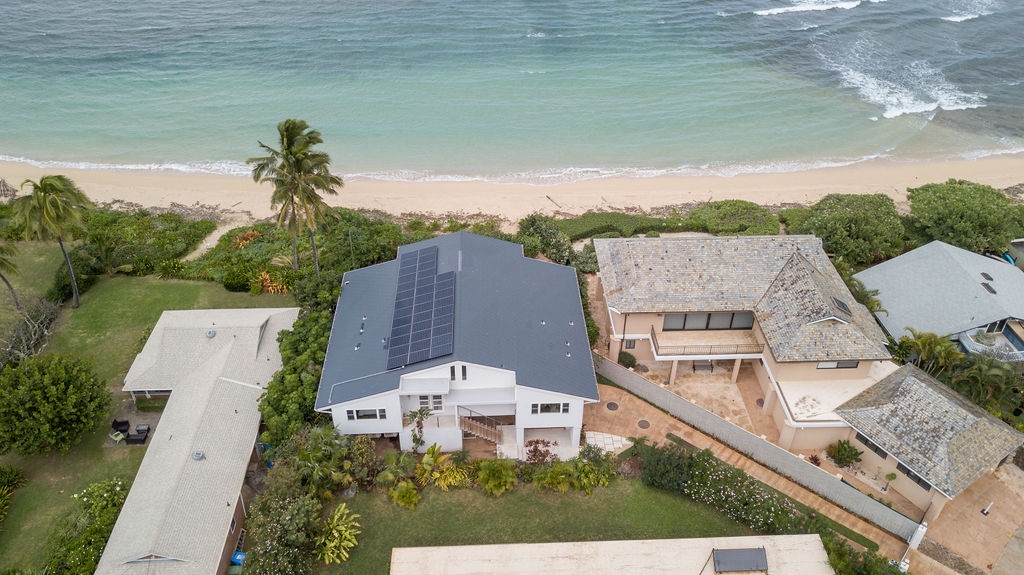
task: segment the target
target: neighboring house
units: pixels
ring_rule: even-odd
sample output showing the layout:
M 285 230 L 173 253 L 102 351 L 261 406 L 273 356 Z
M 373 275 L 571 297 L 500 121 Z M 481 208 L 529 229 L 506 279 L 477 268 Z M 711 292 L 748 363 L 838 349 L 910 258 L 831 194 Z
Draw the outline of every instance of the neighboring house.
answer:
M 742 363 L 750 365 L 760 382 L 764 398 L 763 410 L 772 416 L 780 432 L 779 445 L 787 449 L 816 449 L 847 436 L 849 428 L 834 409 L 895 370 L 885 346 L 886 338 L 867 309 L 856 302 L 824 252 L 820 239 L 807 235 L 786 236 L 697 237 L 594 239 L 600 270 L 600 279 L 611 326 L 609 354 L 614 360 L 621 351 L 628 351 L 644 362 L 665 362 L 671 365 L 669 380 L 674 380 L 680 367 L 697 370 L 727 363 L 735 381 Z
M 248 502 L 243 496 L 243 483 L 249 463 L 254 460 L 260 416 L 257 404 L 273 374 L 282 367 L 276 336 L 280 330 L 290 329 L 298 314 L 298 308 L 164 311 L 126 377 L 124 389 L 137 397 L 169 394 L 168 402 L 152 435 L 146 453 L 97 568 L 97 575 L 224 574 L 240 539 Z
M 861 467 L 876 470 L 880 477 L 895 471 L 898 475 L 892 486 L 920 508 L 926 510 L 925 521 L 931 521 L 939 514 L 946 502 L 962 492 L 975 481 L 996 467 L 1024 443 L 1024 436 L 913 365 L 904 365 L 875 385 L 840 406 L 837 412 L 852 428 L 849 439 L 863 451 Z
M 576 274 L 572 268 L 524 257 L 521 245 L 461 232 L 399 247 L 398 259 L 345 273 L 315 405 L 317 411 L 331 414 L 339 433 L 399 436 L 402 449 L 412 449 L 415 426 L 408 414 L 423 409 L 423 442 L 440 444 L 444 450 L 460 450 L 466 433 L 495 443 L 499 454 L 521 458 L 525 442 L 536 438 L 558 442 L 562 458 L 578 453 L 584 404 L 599 400 Z
M 406 548 L 393 548 L 390 575 L 437 575 L 457 573 L 500 573 L 504 575 L 532 575 L 540 573 L 603 575 L 617 575 L 625 573 L 692 575 L 724 573 L 769 573 L 773 575 L 835 575 L 819 535 L 770 535 L 739 537 L 518 544 Z
M 854 275 L 869 289 L 878 290 L 877 298 L 885 310 L 877 313 L 878 321 L 894 339 L 909 335 L 908 327 L 918 331 L 950 336 L 971 353 L 989 352 L 1009 361 L 1024 361 L 1024 272 L 1005 261 L 981 255 L 938 241 L 927 244 Z M 992 335 L 978 337 L 979 332 Z

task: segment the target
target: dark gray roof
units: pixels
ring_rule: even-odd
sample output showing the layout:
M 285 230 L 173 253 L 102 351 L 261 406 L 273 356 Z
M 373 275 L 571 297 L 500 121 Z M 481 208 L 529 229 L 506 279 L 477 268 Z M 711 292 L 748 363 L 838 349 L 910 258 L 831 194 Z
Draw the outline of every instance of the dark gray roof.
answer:
M 906 328 L 943 335 L 960 333 L 1007 318 L 1024 319 L 1024 273 L 1015 266 L 938 241 L 937 240 L 854 275 L 868 288 L 879 291 L 878 298 L 887 313 L 878 313 L 878 319 L 895 339 L 908 334 Z M 988 283 L 996 293 L 989 292 L 982 283 Z
M 949 497 L 954 497 L 998 464 L 1024 442 L 1024 436 L 948 387 L 912 365 L 905 365 L 838 408 L 836 412 L 853 427 L 934 487 Z
M 517 384 L 597 400 L 597 387 L 575 271 L 571 268 L 524 257 L 521 245 L 463 232 L 459 232 L 399 247 L 399 258 L 406 252 L 432 246 L 438 247 L 437 274 L 455 270 L 454 353 L 390 370 L 386 369 L 388 352 L 383 342 L 390 334 L 399 265 L 398 259 L 345 273 L 315 405 L 319 411 L 339 403 L 396 390 L 402 375 L 456 360 L 515 371 Z
M 746 236 L 594 239 L 606 304 L 622 313 L 676 313 L 710 311 L 755 311 L 770 349 L 778 361 L 813 361 L 886 359 L 891 357 L 884 347 L 885 337 L 866 308 L 855 301 L 823 250 L 820 238 L 809 235 L 787 236 Z M 843 301 L 852 312 L 846 315 L 833 300 Z M 833 316 L 844 321 L 830 320 Z

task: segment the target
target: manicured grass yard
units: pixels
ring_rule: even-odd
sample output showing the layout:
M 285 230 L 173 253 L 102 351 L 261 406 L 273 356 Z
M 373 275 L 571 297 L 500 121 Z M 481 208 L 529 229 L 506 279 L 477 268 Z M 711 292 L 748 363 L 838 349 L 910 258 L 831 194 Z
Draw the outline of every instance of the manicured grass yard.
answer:
M 443 493 L 436 489 L 427 489 L 421 502 L 413 512 L 399 507 L 382 494 L 361 492 L 347 504 L 360 518 L 362 532 L 348 562 L 330 567 L 317 563 L 322 574 L 355 573 L 367 575 L 388 573 L 392 547 L 403 547 L 540 542 L 674 538 L 752 535 L 756 533 L 713 509 L 682 496 L 647 487 L 638 481 L 618 480 L 588 496 L 575 492 L 560 494 L 524 485 L 499 498 L 486 497 L 481 490 L 462 489 Z
M 60 250 L 56 243 L 30 242 L 16 242 L 19 255 L 13 258 L 20 272 L 16 275 L 4 275 L 11 283 L 23 305 L 27 304 L 35 298 L 45 293 L 53 283 L 53 279 L 57 271 L 64 263 Z M 0 281 L 0 333 L 5 332 L 18 316 L 8 289 Z
M 132 480 L 145 452 L 145 446 L 104 447 L 110 420 L 128 396 L 118 391 L 132 361 L 164 309 L 283 307 L 294 305 L 291 296 L 256 296 L 227 292 L 220 284 L 119 276 L 102 279 L 82 296 L 80 309 L 64 309 L 47 352 L 73 353 L 92 360 L 98 373 L 116 392 L 111 413 L 67 455 L 34 458 L 26 461 L 14 456 L 0 457 L 0 463 L 12 462 L 23 468 L 30 483 L 15 493 L 8 517 L 0 529 L 0 569 L 19 566 L 40 569 L 47 558 L 48 537 L 54 524 L 72 509 L 73 501 L 71 495 L 93 482 L 116 476 Z M 54 271 L 45 273 L 47 287 Z M 56 263 L 60 262 L 58 249 Z

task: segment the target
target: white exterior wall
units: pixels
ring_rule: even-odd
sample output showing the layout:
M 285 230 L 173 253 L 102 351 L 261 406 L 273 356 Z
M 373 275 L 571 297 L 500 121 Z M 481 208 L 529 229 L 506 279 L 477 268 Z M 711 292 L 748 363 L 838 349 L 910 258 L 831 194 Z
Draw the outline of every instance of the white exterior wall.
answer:
M 578 450 L 582 425 L 584 400 L 579 397 L 542 390 L 519 385 L 516 389 L 516 424 L 517 444 L 521 446 L 525 443 L 524 438 L 525 429 L 554 428 L 566 428 L 569 432 L 573 451 Z M 532 405 L 542 403 L 569 403 L 569 413 L 550 413 L 532 414 Z
M 403 414 L 401 408 L 400 399 L 397 391 L 393 391 L 336 405 L 332 409 L 332 420 L 341 435 L 364 434 L 397 433 L 401 431 Z M 350 421 L 347 416 L 348 410 L 358 410 L 361 409 L 386 409 L 386 419 L 367 419 Z

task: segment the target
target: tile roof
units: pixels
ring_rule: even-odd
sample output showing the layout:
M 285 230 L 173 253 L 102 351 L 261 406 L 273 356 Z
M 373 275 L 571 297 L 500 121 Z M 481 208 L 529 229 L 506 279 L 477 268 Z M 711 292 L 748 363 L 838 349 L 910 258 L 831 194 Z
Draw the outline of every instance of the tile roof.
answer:
M 960 333 L 1007 318 L 1024 319 L 1024 272 L 1015 266 L 938 241 L 934 241 L 854 275 L 868 288 L 879 290 L 878 298 L 887 312 L 879 314 L 879 320 L 894 338 L 909 334 L 906 328 L 943 335 Z M 985 290 L 984 283 L 990 284 L 995 293 Z
M 1024 443 L 1024 436 L 948 387 L 912 365 L 905 365 L 835 410 L 850 425 L 948 497 L 953 498 Z
M 155 430 L 151 433 L 147 452 L 96 570 L 97 575 L 209 574 L 217 571 L 260 421 L 257 403 L 273 373 L 282 367 L 276 337 L 279 331 L 290 328 L 299 313 L 297 308 L 165 311 L 125 378 L 125 391 L 171 390 L 171 396 Z M 197 450 L 205 455 L 200 461 L 192 458 Z M 140 560 L 148 556 L 167 558 L 163 560 Z
M 430 367 L 460 361 L 515 371 L 517 384 L 597 400 L 597 387 L 575 269 L 525 257 L 520 245 L 463 232 L 458 232 L 399 247 L 399 259 L 348 272 L 344 276 L 342 293 L 339 299 L 315 405 L 318 411 L 355 399 L 398 390 L 401 376 Z M 453 353 L 387 370 L 388 351 L 386 342 L 391 333 L 400 258 L 403 254 L 431 246 L 438 247 L 437 274 L 455 271 L 454 347 Z
M 787 236 L 743 236 L 594 239 L 607 306 L 623 313 L 674 313 L 712 311 L 755 311 L 769 347 L 777 361 L 813 361 L 886 359 L 890 356 L 884 347 L 885 337 L 866 308 L 855 301 L 823 250 L 820 238 L 808 235 Z M 852 312 L 847 315 L 834 301 L 844 302 Z

